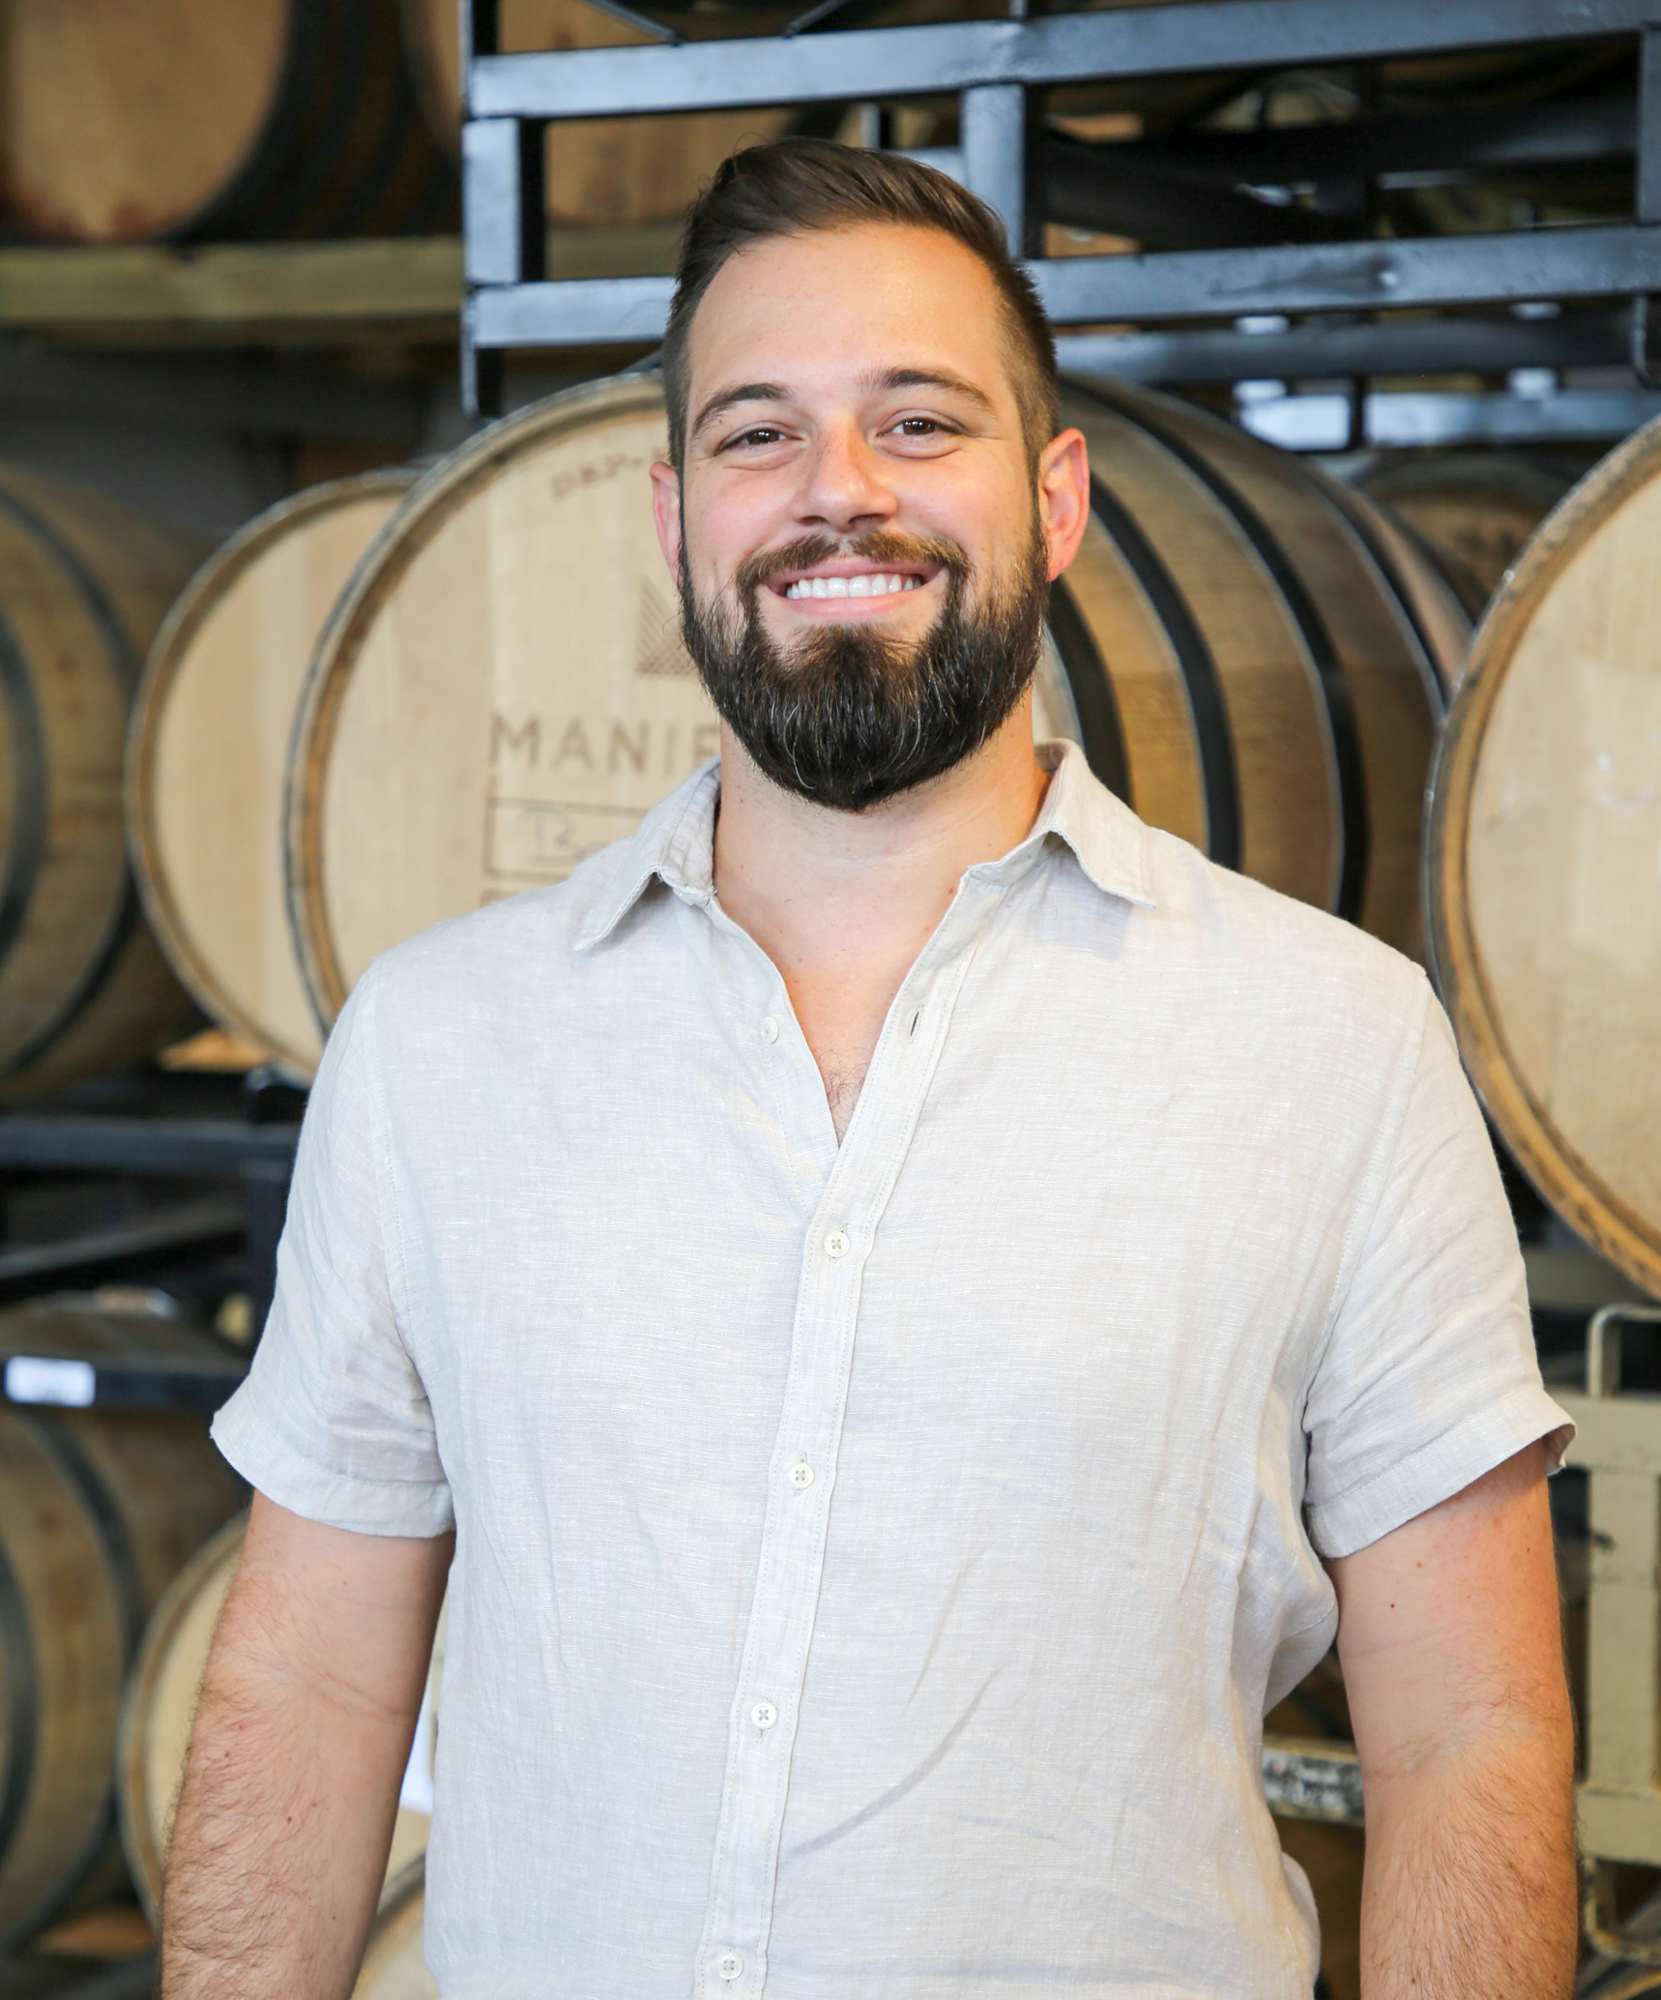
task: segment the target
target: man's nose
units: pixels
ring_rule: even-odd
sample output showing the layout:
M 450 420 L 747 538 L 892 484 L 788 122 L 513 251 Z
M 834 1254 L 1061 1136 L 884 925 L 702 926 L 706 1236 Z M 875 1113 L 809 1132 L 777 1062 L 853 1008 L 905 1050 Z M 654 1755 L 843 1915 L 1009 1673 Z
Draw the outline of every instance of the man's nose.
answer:
M 886 480 L 884 463 L 856 423 L 827 426 L 819 435 L 807 460 L 798 509 L 802 523 L 843 535 L 886 521 L 896 512 L 898 503 Z

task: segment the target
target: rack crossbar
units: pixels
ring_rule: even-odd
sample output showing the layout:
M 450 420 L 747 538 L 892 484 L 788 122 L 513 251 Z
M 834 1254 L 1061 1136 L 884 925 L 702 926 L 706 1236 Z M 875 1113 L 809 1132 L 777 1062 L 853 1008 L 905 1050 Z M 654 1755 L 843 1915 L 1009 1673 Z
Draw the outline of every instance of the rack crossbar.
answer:
M 1350 62 L 1639 33 L 1656 15 L 1654 0 L 1356 0 L 1189 0 L 1172 4 L 1015 20 L 973 21 L 819 33 L 810 38 L 763 37 L 665 45 L 474 57 L 469 70 L 469 116 L 473 118 L 567 119 L 937 94 L 996 84 L 1043 86 L 1098 79 Z

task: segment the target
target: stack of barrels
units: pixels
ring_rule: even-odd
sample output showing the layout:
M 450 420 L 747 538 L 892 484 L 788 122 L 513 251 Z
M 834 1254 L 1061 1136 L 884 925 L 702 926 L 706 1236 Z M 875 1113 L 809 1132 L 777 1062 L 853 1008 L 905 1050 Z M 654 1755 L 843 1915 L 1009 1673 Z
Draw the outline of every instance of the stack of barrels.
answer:
M 651 517 L 647 468 L 667 447 L 660 386 L 638 377 L 582 388 L 520 413 L 474 439 L 417 481 L 399 472 L 349 479 L 296 497 L 249 526 L 198 572 L 153 647 L 133 719 L 127 790 L 133 852 L 150 917 L 181 976 L 209 1013 L 302 1073 L 370 959 L 425 924 L 566 874 L 587 854 L 621 835 L 718 746 L 715 717 L 684 648 Z M 1069 417 L 1087 432 L 1097 470 L 1085 550 L 1053 596 L 1036 727 L 1080 739 L 1098 771 L 1145 816 L 1271 885 L 1353 918 L 1407 951 L 1423 952 L 1418 838 L 1421 798 L 1446 694 L 1470 629 L 1457 592 L 1413 539 L 1361 497 L 1172 399 L 1106 387 L 1070 392 Z
M 461 102 L 457 7 L 452 0 L 82 0 L 68 8 L 30 0 L 0 0 L 0 224 L 26 239 L 67 242 L 368 237 L 453 231 L 457 224 Z M 787 114 L 763 111 L 555 123 L 545 135 L 548 220 L 560 226 L 616 226 L 675 219 L 722 158 L 738 144 L 783 130 Z M 499 0 L 497 33 L 504 52 L 624 44 L 648 39 L 640 29 L 579 0 Z
M 105 1897 L 122 1885 L 113 1782 L 118 1720 L 125 1682 L 151 1614 L 194 1551 L 242 1505 L 242 1487 L 213 1449 L 200 1419 L 167 1413 L 25 1408 L 0 1401 L 0 1955 L 81 1899 Z M 77 1301 L 16 1309 L 0 1316 L 7 1344 L 49 1359 L 77 1319 L 93 1313 L 105 1345 L 142 1345 L 146 1306 Z

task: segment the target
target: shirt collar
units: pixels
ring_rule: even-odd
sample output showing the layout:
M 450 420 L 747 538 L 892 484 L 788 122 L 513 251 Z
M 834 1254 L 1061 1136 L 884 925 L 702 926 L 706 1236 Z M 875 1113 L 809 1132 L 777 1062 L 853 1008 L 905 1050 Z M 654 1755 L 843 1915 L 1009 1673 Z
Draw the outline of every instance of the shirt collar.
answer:
M 977 878 L 996 883 L 1014 882 L 1036 863 L 1053 837 L 1065 844 L 1093 885 L 1105 894 L 1151 909 L 1155 906 L 1147 854 L 1147 830 L 1132 810 L 1107 789 L 1090 769 L 1081 747 L 1069 741 L 1050 741 L 1037 746 L 1038 762 L 1052 775 L 1041 807 L 1030 833 L 1004 857 L 969 870 Z
M 713 848 L 720 775 L 719 758 L 705 764 L 647 813 L 633 836 L 617 844 L 607 857 L 614 865 L 597 886 L 592 904 L 577 933 L 576 950 L 585 950 L 609 935 L 656 878 L 685 900 L 706 904 L 713 898 Z
M 1092 774 L 1080 747 L 1067 741 L 1040 744 L 1037 757 L 1051 777 L 1040 812 L 1029 834 L 1005 856 L 969 870 L 976 878 L 1001 885 L 1014 882 L 1036 864 L 1052 836 L 1068 846 L 1087 878 L 1103 893 L 1149 908 L 1154 908 L 1143 823 Z M 718 758 L 703 766 L 648 813 L 634 835 L 614 848 L 611 872 L 597 886 L 593 902 L 577 933 L 576 948 L 583 951 L 608 936 L 656 878 L 684 900 L 705 905 L 713 898 L 713 844 L 720 775 Z

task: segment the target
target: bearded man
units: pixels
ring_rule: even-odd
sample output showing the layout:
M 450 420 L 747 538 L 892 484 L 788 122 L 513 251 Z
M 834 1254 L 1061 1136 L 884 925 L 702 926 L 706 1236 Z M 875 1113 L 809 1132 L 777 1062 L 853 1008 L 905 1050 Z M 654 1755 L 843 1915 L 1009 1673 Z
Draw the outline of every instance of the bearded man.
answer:
M 163 1912 L 167 2000 L 316 2000 L 348 1993 L 371 1918 L 445 1575 L 450 1603 L 427 1898 L 427 1958 L 447 2000 L 917 2000 L 1310 1995 L 1318 1938 L 1307 1882 L 1281 1853 L 1259 1774 L 1262 1716 L 1338 1640 L 1366 1786 L 1364 1989 L 1371 2000 L 1566 1995 L 1575 1953 L 1570 1740 L 1544 1479 L 1564 1431 L 1535 1366 L 1516 1242 L 1483 1126 L 1422 973 L 1361 933 L 1229 873 L 1135 818 L 1066 746 L 1033 747 L 1030 700 L 1047 587 L 1078 550 L 1089 500 L 1084 440 L 1057 427 L 1054 342 L 991 214 L 947 179 L 906 161 L 800 141 L 737 155 L 690 215 L 664 362 L 672 461 L 653 469 L 656 517 L 693 655 L 722 716 L 722 756 L 567 881 L 440 927 L 387 954 L 357 988 L 330 1041 L 305 1124 L 269 1330 L 215 1435 L 259 1493 L 201 1700 Z

